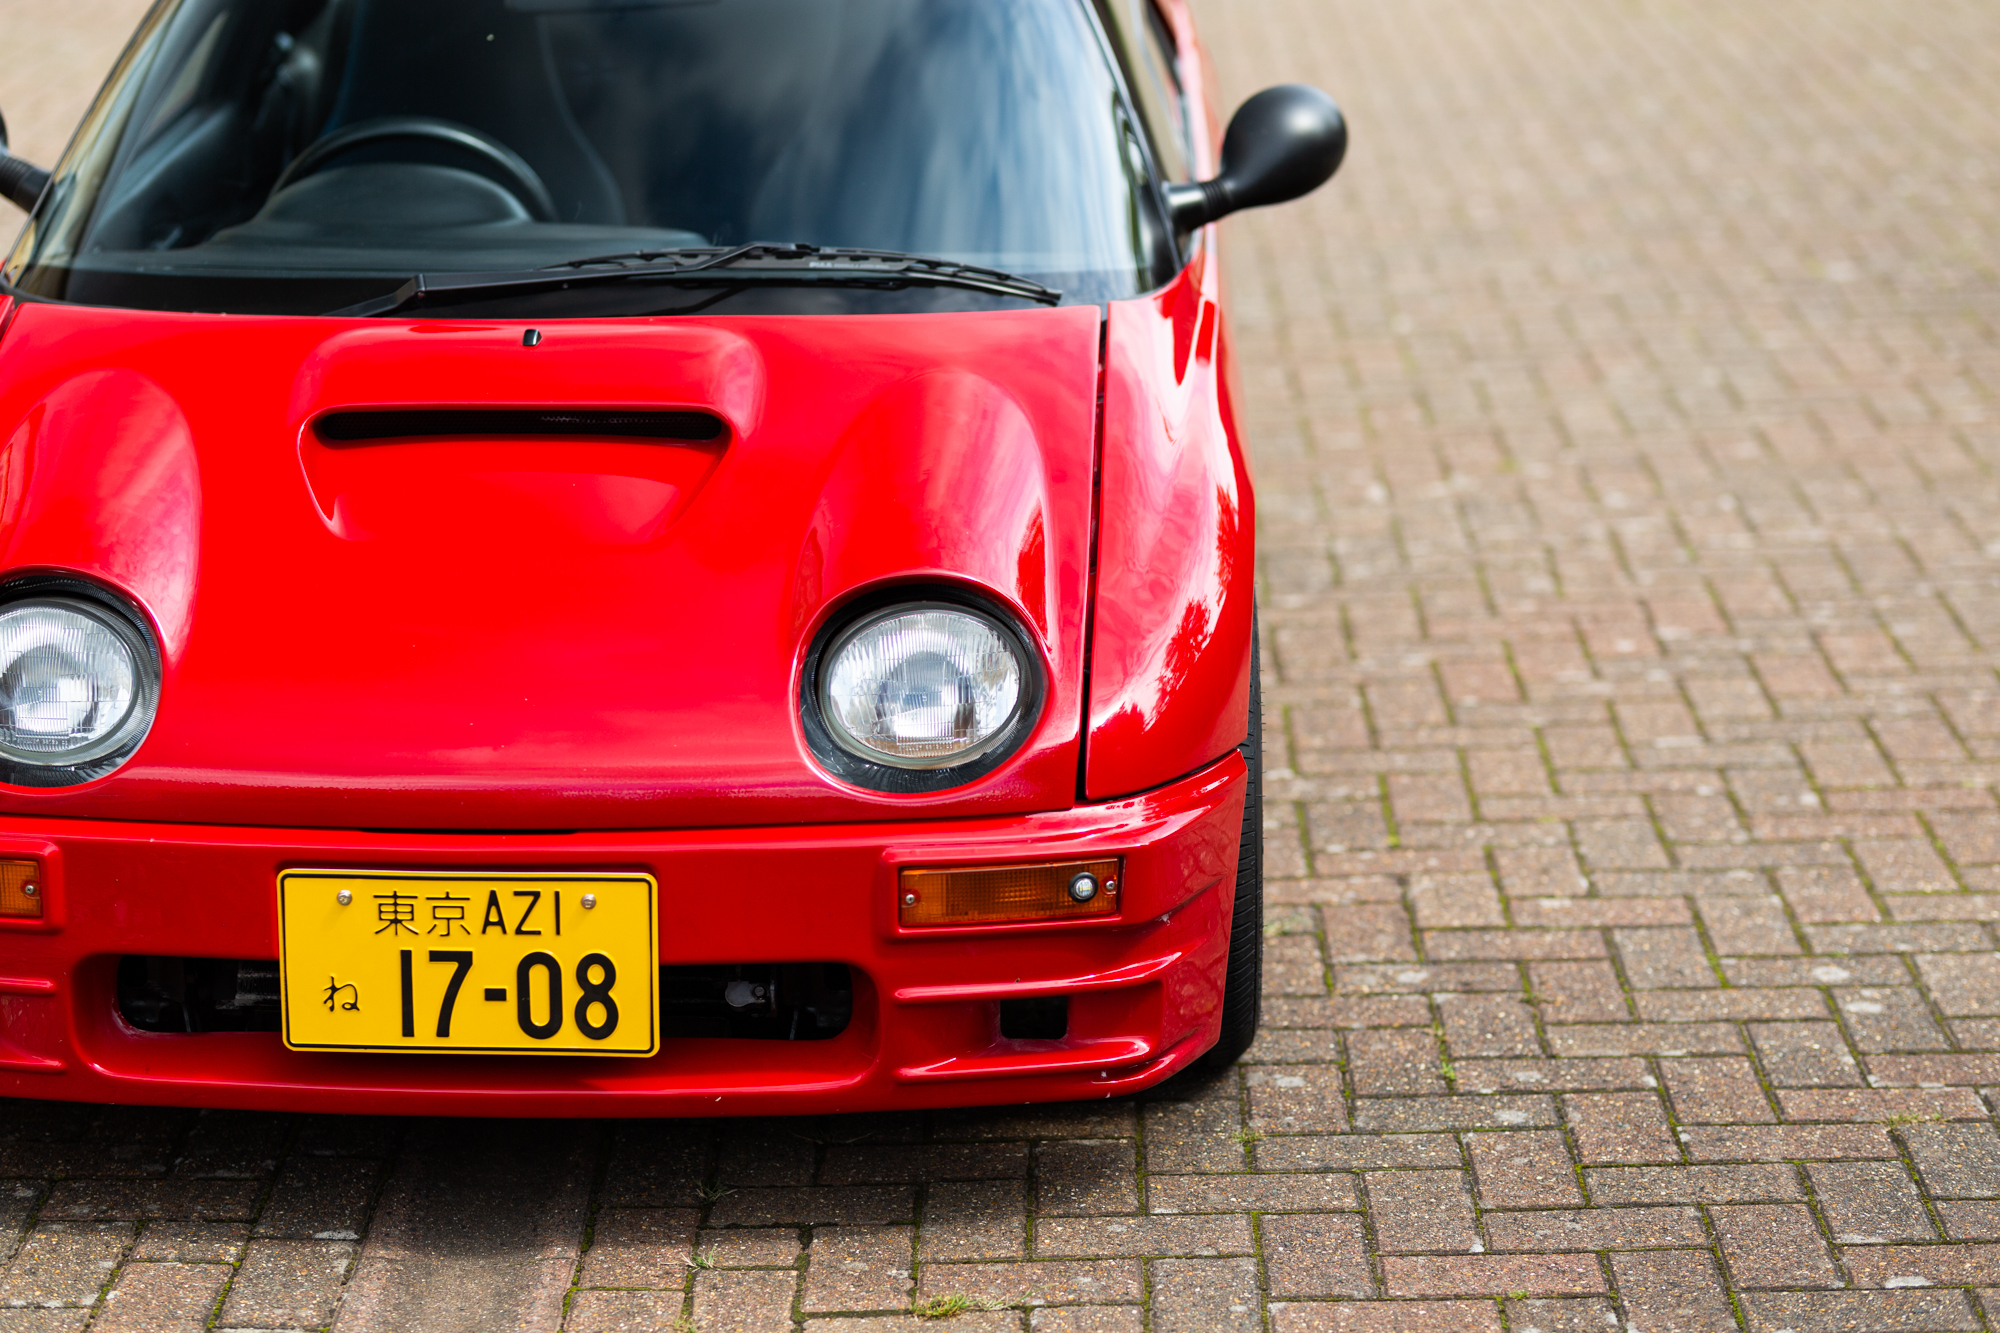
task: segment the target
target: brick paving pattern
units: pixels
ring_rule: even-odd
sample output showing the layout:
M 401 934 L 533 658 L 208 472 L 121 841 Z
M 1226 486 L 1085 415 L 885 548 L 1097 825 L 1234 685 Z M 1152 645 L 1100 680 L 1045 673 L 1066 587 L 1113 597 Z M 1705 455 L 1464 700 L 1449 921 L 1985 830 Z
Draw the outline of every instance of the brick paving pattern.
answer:
M 1971 0 L 1618 0 L 1199 0 L 1230 96 L 1289 77 L 1322 83 L 1349 108 L 1356 147 L 1339 182 L 1304 206 L 1230 223 L 1234 316 L 1262 506 L 1271 929 L 1266 1030 L 1234 1076 L 1140 1101 L 833 1121 L 478 1126 L 14 1104 L 0 1106 L 0 1331 L 338 1328 L 872 1331 L 920 1327 L 913 1306 L 972 1333 L 1585 1331 L 1799 1333 L 2000 1329 L 2000 809 L 2000 432 L 1994 425 L 2000 373 L 2000 9 Z M 60 8 L 0 0 L 0 33 L 61 26 Z

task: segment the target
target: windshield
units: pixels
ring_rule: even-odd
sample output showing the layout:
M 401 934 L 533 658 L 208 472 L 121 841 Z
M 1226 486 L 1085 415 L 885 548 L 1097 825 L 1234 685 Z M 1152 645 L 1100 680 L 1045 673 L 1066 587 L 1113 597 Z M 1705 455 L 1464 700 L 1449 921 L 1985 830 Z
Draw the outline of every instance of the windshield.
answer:
M 1118 300 L 1160 284 L 1177 265 L 1142 140 L 1086 0 L 164 0 L 106 87 L 9 262 L 8 279 L 25 293 L 94 304 L 166 309 L 316 314 L 380 296 L 417 273 L 522 271 L 601 254 L 764 241 L 907 252 L 1002 270 L 1062 291 L 1066 303 Z M 1016 298 L 927 286 L 888 291 L 763 285 L 703 301 L 638 282 L 532 302 L 535 317 L 691 308 L 741 310 L 1016 308 Z

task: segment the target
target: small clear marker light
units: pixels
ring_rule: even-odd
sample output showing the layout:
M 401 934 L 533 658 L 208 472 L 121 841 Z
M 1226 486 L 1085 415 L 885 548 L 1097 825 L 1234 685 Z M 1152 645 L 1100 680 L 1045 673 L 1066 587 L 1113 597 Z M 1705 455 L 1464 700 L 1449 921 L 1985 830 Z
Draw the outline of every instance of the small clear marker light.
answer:
M 1099 890 L 1099 880 L 1087 871 L 1077 873 L 1068 883 L 1069 896 L 1078 903 L 1087 903 L 1096 897 Z

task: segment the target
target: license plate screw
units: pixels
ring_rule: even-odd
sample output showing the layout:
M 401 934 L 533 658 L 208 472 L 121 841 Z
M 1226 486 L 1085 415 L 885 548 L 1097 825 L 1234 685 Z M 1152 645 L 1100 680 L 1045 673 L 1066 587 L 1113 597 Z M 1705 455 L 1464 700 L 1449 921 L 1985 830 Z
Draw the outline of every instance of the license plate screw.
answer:
M 343 888 L 338 891 L 336 895 L 336 901 L 343 906 L 352 904 L 353 896 L 351 890 Z
M 595 894 L 587 893 L 582 895 L 581 902 L 584 909 L 593 909 L 597 904 L 597 899 Z

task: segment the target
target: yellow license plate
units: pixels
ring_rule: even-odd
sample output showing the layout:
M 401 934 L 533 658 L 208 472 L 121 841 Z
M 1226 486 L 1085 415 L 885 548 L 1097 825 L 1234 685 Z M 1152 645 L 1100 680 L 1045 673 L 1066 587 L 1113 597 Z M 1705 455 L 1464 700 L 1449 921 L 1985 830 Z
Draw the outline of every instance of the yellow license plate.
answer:
M 649 1056 L 658 1050 L 656 881 L 644 874 L 433 873 L 302 869 L 281 872 L 278 887 L 285 1045 L 294 1049 L 317 1050 Z

